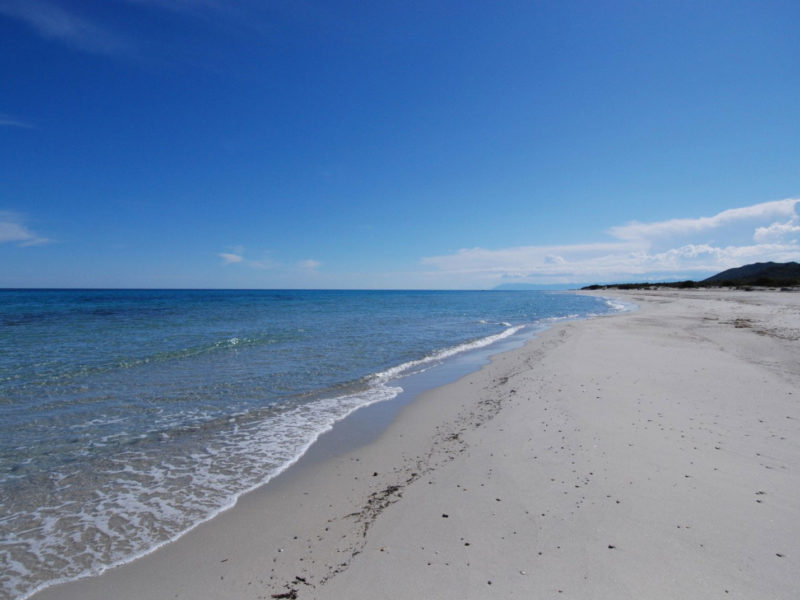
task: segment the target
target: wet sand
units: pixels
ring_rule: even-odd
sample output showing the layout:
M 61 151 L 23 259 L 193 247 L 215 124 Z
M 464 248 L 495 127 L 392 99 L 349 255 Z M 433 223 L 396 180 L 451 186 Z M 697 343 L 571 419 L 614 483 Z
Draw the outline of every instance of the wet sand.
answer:
M 347 421 L 303 461 L 263 488 L 241 498 L 236 507 L 150 555 L 100 576 L 46 589 L 35 599 L 96 599 L 417 598 L 796 598 L 800 577 L 800 293 L 713 291 L 612 292 L 637 304 L 641 310 L 622 315 L 558 324 L 523 348 L 499 355 L 480 371 L 426 393 L 402 409 L 382 436 L 358 447 L 337 442 L 357 433 L 358 419 Z

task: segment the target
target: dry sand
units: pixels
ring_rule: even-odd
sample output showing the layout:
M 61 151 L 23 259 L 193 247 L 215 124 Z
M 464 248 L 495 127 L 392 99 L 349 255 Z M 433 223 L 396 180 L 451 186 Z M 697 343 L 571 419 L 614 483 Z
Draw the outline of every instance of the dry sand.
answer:
M 613 292 L 640 305 L 638 312 L 558 325 L 519 350 L 500 355 L 478 372 L 421 396 L 405 409 L 378 440 L 354 449 L 337 444 L 359 420 L 345 422 L 299 464 L 263 488 L 242 498 L 236 507 L 149 556 L 97 577 L 47 589 L 35 599 L 248 599 L 279 597 L 308 599 L 455 598 L 706 598 L 793 599 L 800 597 L 800 292 L 685 291 Z

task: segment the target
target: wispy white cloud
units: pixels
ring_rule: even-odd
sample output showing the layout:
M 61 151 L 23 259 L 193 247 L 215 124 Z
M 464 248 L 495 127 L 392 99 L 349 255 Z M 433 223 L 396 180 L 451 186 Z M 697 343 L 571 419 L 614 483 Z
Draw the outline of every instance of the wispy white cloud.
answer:
M 73 10 L 68 10 L 61 5 L 45 0 L 0 0 L 0 15 L 19 20 L 30 26 L 43 38 L 58 41 L 84 51 L 103 54 L 122 54 L 130 51 L 130 43 L 120 35 L 103 26 L 77 14 Z
M 228 252 L 221 252 L 217 254 L 223 261 L 223 266 L 234 264 L 240 264 L 255 269 L 266 270 L 278 268 L 280 264 L 273 260 L 268 254 L 264 254 L 261 259 L 250 259 L 245 256 L 245 247 L 241 245 L 235 245 L 228 248 Z
M 27 121 L 14 117 L 4 113 L 0 113 L 0 127 L 9 127 L 29 129 L 35 129 L 35 126 L 31 123 Z
M 322 262 L 312 259 L 305 259 L 307 260 L 299 261 L 298 266 L 302 269 L 311 270 L 315 270 L 322 266 Z
M 38 234 L 28 228 L 24 223 L 22 216 L 16 213 L 8 211 L 0 211 L 0 243 L 15 243 L 19 246 L 23 247 L 49 244 L 52 240 Z
M 434 257 L 427 257 L 422 259 L 423 264 L 432 265 L 449 272 L 472 273 L 529 273 L 533 268 L 550 271 L 561 270 L 563 266 L 577 261 L 584 262 L 593 258 L 630 252 L 637 247 L 627 243 L 610 242 L 610 243 L 583 244 L 555 246 L 526 246 L 494 250 L 481 248 L 463 249 L 454 254 Z
M 267 252 L 262 253 L 260 258 L 253 259 L 247 256 L 244 246 L 240 245 L 228 247 L 228 251 L 217 253 L 217 256 L 222 259 L 222 265 L 225 266 L 236 264 L 246 268 L 284 274 L 299 273 L 311 274 L 321 267 L 323 262 L 313 259 L 307 259 L 292 263 L 286 262 L 281 262 L 275 259 Z
M 632 222 L 626 225 L 611 228 L 609 232 L 612 236 L 622 240 L 651 240 L 658 237 L 694 234 L 706 230 L 718 228 L 738 221 L 742 221 L 780 217 L 790 217 L 794 214 L 795 206 L 800 199 L 786 199 L 761 203 L 745 207 L 726 210 L 710 217 L 688 218 L 673 219 L 661 222 L 647 223 Z
M 244 259 L 240 254 L 230 253 L 218 253 L 218 256 L 223 259 L 223 264 L 226 265 L 238 263 L 242 262 Z
M 648 223 L 634 223 L 612 228 L 607 232 L 617 239 L 602 243 L 553 246 L 529 246 L 498 249 L 472 248 L 445 255 L 422 258 L 422 263 L 435 269 L 430 276 L 455 282 L 490 285 L 509 280 L 543 283 L 617 280 L 628 277 L 657 278 L 680 277 L 698 273 L 712 273 L 751 262 L 800 260 L 800 220 L 795 211 L 800 199 L 788 199 L 727 210 L 713 216 Z M 751 239 L 737 239 L 727 229 L 738 229 L 743 224 L 750 225 Z M 721 242 L 706 239 L 711 230 Z M 776 217 L 783 219 L 763 225 Z

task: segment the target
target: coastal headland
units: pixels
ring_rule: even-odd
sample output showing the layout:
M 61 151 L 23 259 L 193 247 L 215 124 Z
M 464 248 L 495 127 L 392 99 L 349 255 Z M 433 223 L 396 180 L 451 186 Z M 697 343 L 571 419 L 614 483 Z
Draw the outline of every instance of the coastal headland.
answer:
M 429 598 L 797 598 L 800 576 L 800 292 L 711 290 L 606 291 L 638 305 L 639 310 L 614 316 L 556 324 L 520 349 L 495 356 L 490 364 L 456 382 L 424 393 L 403 409 L 379 437 L 359 445 L 346 442 L 359 428 L 359 419 L 347 418 L 296 464 L 266 486 L 241 498 L 235 507 L 149 555 L 99 576 L 48 588 L 33 597 L 37 600 L 197 598 L 239 600 L 278 598 L 324 599 Z

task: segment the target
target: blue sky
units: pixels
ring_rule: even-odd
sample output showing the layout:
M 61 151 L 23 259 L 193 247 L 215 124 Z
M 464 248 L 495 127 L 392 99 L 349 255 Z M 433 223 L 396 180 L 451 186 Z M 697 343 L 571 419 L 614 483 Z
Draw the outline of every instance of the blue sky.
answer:
M 540 284 L 696 278 L 748 262 L 800 260 L 800 89 L 800 5 L 796 2 L 342 2 L 246 0 L 0 0 L 0 287 L 488 288 L 518 281 Z

